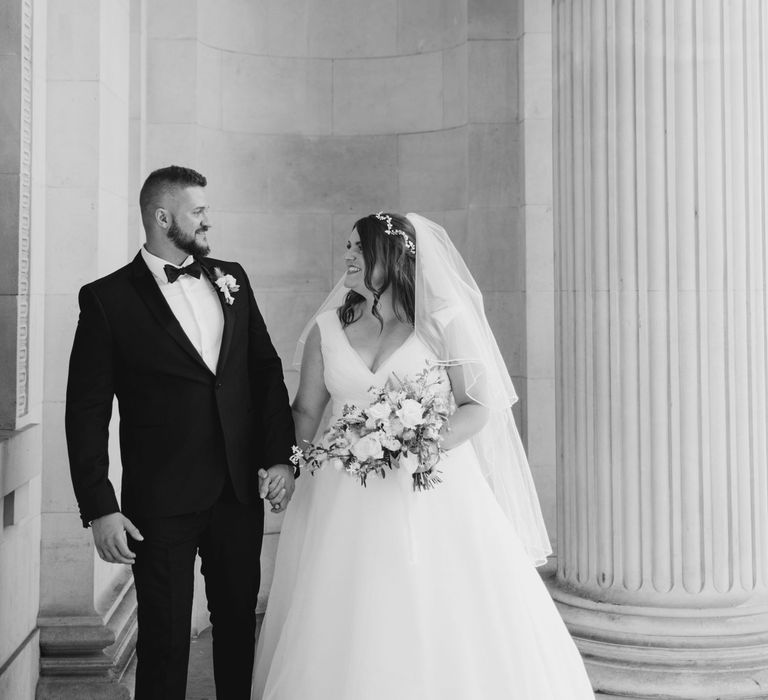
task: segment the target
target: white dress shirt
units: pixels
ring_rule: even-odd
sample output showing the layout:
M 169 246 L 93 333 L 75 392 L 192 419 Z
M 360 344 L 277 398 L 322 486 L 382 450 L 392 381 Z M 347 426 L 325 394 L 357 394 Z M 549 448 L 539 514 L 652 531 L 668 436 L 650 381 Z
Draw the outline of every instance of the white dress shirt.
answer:
M 174 283 L 169 283 L 164 269 L 165 265 L 181 268 L 193 263 L 193 256 L 188 256 L 181 265 L 175 265 L 152 254 L 143 246 L 140 253 L 152 273 L 162 293 L 183 330 L 207 366 L 215 375 L 217 366 L 224 326 L 224 317 L 217 291 L 203 272 L 198 280 L 191 275 L 180 275 Z

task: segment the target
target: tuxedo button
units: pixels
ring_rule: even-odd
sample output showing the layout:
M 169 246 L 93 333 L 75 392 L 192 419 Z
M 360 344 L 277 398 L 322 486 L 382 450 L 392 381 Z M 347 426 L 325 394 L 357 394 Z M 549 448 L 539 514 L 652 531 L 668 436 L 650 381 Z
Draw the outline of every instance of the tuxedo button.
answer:
M 221 382 L 217 382 L 215 385 L 216 390 L 217 389 L 219 389 L 224 385 Z

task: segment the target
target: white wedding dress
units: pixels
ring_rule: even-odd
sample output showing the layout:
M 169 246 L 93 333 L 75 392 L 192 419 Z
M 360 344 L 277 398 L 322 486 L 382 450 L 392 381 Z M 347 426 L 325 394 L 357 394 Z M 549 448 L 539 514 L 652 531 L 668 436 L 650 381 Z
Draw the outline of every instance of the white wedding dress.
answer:
M 470 442 L 449 451 L 440 463 L 443 482 L 427 492 L 412 492 L 410 475 L 395 469 L 384 479 L 369 479 L 366 489 L 348 475 L 329 468 L 301 476 L 283 522 L 269 602 L 258 645 L 252 698 L 259 700 L 579 700 L 594 697 L 582 660 L 540 577 L 482 475 Z M 374 373 L 369 370 L 349 343 L 334 310 L 319 315 L 325 381 L 336 417 L 345 403 L 369 404 L 368 387 L 382 385 L 393 372 L 400 376 L 417 374 L 434 355 L 414 333 Z

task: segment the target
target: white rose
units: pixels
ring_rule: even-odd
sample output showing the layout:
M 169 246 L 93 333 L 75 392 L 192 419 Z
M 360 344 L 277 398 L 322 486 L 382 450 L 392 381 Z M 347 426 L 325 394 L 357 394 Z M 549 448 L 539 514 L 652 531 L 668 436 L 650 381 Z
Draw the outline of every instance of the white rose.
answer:
M 401 444 L 399 440 L 395 436 L 391 435 L 385 433 L 381 439 L 381 443 L 383 447 L 393 452 L 400 450 Z
M 361 461 L 364 461 L 370 458 L 379 459 L 383 458 L 383 451 L 377 433 L 371 433 L 358 440 L 351 448 L 351 453 Z
M 405 470 L 408 474 L 414 474 L 419 468 L 419 460 L 417 455 L 411 452 L 405 452 L 400 456 L 399 461 L 400 468 Z
M 358 421 L 362 418 L 362 413 L 360 407 L 353 405 L 344 405 L 343 416 L 349 421 Z
M 360 437 L 359 433 L 354 430 L 346 429 L 343 434 L 343 440 L 346 445 L 350 446 L 356 442 Z M 341 439 L 339 442 L 341 443 Z
M 344 467 L 343 461 L 339 457 L 334 457 L 329 460 L 329 465 L 338 471 L 342 471 Z
M 367 410 L 368 415 L 375 420 L 384 420 L 391 414 L 391 407 L 385 402 L 378 402 L 371 405 Z
M 236 280 L 231 274 L 226 274 L 216 280 L 216 282 L 220 288 L 227 288 L 233 291 L 238 291 L 239 287 L 237 284 Z
M 401 407 L 395 412 L 405 428 L 414 428 L 423 423 L 423 410 L 422 406 L 419 402 L 412 399 L 403 399 Z

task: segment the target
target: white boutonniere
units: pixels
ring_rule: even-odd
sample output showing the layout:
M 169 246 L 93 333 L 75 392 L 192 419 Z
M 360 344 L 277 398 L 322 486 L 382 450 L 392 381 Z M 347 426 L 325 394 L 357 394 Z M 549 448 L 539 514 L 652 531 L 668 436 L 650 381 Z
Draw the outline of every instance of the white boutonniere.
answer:
M 237 292 L 240 288 L 235 277 L 229 274 L 225 274 L 220 268 L 214 266 L 215 283 L 219 290 L 224 296 L 225 300 L 228 305 L 232 305 L 234 301 L 233 293 Z

